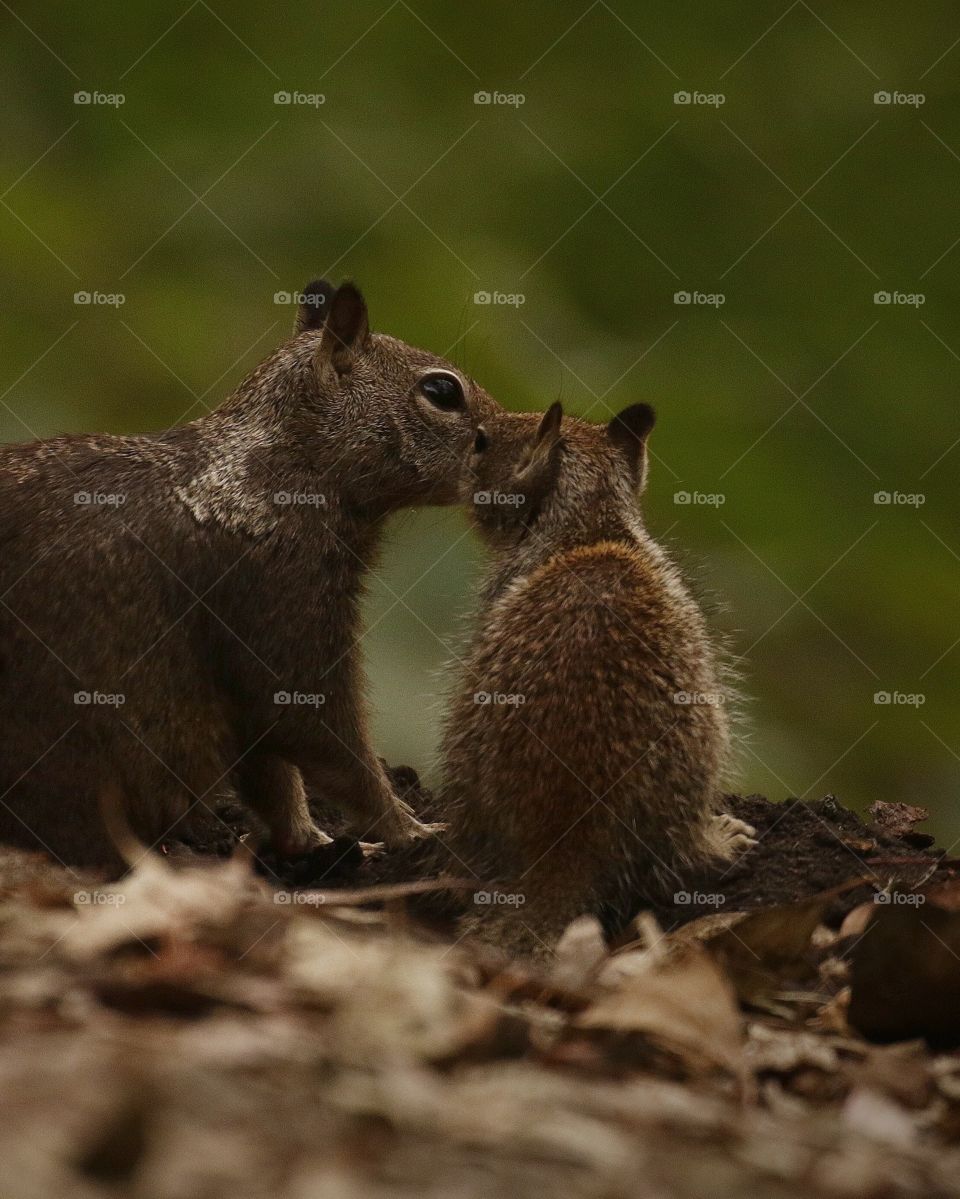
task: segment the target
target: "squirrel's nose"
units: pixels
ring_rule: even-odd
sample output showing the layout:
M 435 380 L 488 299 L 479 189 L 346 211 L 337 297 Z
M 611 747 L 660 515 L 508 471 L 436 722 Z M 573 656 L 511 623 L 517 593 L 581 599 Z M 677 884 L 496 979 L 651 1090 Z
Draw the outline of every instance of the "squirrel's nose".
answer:
M 474 444 L 474 452 L 479 454 L 485 452 L 489 446 L 489 438 L 487 433 L 482 425 L 478 427 Z

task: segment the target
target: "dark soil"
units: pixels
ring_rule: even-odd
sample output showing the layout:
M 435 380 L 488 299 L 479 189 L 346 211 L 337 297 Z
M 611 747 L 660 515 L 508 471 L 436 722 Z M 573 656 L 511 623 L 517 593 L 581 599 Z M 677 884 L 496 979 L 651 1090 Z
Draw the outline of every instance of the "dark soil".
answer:
M 723 865 L 689 880 L 683 899 L 673 904 L 653 903 L 638 893 L 633 911 L 650 908 L 666 930 L 704 915 L 789 904 L 861 879 L 863 884 L 848 888 L 830 904 L 825 923 L 837 928 L 846 912 L 891 883 L 903 890 L 960 876 L 960 861 L 946 859 L 943 852 L 928 844 L 932 838 L 912 830 L 898 836 L 862 819 L 831 795 L 810 803 L 791 798 L 777 804 L 759 795 L 727 797 L 727 811 L 757 828 L 758 844 L 732 866 Z M 352 888 L 436 878 L 444 867 L 435 844 L 423 843 L 377 858 L 365 858 L 356 841 L 345 835 L 345 822 L 339 813 L 311 800 L 311 809 L 319 825 L 335 838 L 334 842 L 298 859 L 280 859 L 270 850 L 254 817 L 237 802 L 228 802 L 194 817 L 192 829 L 164 847 L 171 852 L 227 856 L 244 836 L 255 838 L 257 869 L 279 889 Z M 388 768 L 395 789 L 424 820 L 440 819 L 433 798 L 411 767 Z M 451 900 L 434 897 L 417 901 L 417 915 L 444 924 L 457 914 Z M 616 933 L 618 920 L 610 915 L 605 920 L 609 932 Z
M 728 796 L 728 811 L 756 828 L 758 843 L 731 868 L 724 867 L 691 882 L 689 891 L 723 896 L 722 909 L 732 911 L 764 908 L 798 901 L 863 878 L 863 885 L 844 892 L 828 907 L 825 923 L 837 927 L 847 912 L 892 882 L 901 890 L 910 890 L 924 883 L 958 877 L 960 863 L 947 865 L 943 852 L 928 844 L 934 839 L 914 831 L 898 838 L 863 820 L 831 795 L 810 803 L 791 798 L 777 804 L 760 795 Z M 664 927 L 672 927 L 718 910 L 716 904 L 691 904 L 653 907 Z
M 356 840 L 346 834 L 347 822 L 339 811 L 311 798 L 310 808 L 318 826 L 334 838 L 333 842 L 299 858 L 279 858 L 270 846 L 264 830 L 252 813 L 237 801 L 224 801 L 212 809 L 202 808 L 192 813 L 188 828 L 163 846 L 164 850 L 173 854 L 186 849 L 192 854 L 229 856 L 243 837 L 256 846 L 256 869 L 279 888 L 296 889 L 341 887 L 350 888 L 429 877 L 437 873 L 436 853 L 424 844 L 390 855 L 390 859 L 365 859 Z M 409 767 L 387 768 L 395 792 L 425 820 L 436 819 L 432 794 L 422 786 L 416 771 Z

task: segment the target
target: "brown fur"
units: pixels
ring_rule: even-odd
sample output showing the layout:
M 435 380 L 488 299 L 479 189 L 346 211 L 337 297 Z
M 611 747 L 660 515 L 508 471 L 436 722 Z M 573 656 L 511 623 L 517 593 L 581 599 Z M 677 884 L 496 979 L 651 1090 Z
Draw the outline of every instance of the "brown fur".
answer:
M 634 405 L 605 427 L 567 418 L 556 404 L 540 423 L 530 415 L 501 418 L 493 427 L 491 449 L 478 464 L 480 500 L 473 509 L 477 525 L 494 550 L 476 631 L 449 708 L 443 752 L 445 805 L 449 808 L 451 849 L 478 877 L 500 879 L 508 903 L 479 904 L 466 926 L 516 952 L 544 953 L 575 916 L 620 904 L 640 886 L 649 894 L 678 891 L 691 866 L 747 846 L 751 829 L 719 813 L 720 783 L 730 749 L 722 677 L 703 616 L 672 563 L 644 529 L 637 500 L 646 472 L 646 438 L 653 423 L 652 409 Z M 715 702 L 678 703 L 681 692 Z
M 351 815 L 357 834 L 397 844 L 426 831 L 394 795 L 368 739 L 358 641 L 361 587 L 389 513 L 409 505 L 453 502 L 461 497 L 481 421 L 497 409 L 489 396 L 439 357 L 368 330 L 366 305 L 355 287 L 308 287 L 293 338 L 262 363 L 217 410 L 182 427 L 143 436 L 71 436 L 0 448 L 0 841 L 45 849 L 64 862 L 122 868 L 105 835 L 97 801 L 100 789 L 115 784 L 125 797 L 136 834 L 153 844 L 195 803 L 206 804 L 231 787 L 262 816 L 282 852 L 299 852 L 324 841 L 305 807 L 303 776 Z M 465 397 L 458 407 L 441 409 L 424 393 L 422 379 L 434 370 L 461 378 Z M 122 705 L 74 702 L 80 692 L 124 696 Z M 276 703 L 280 692 L 325 696 L 323 704 Z M 122 503 L 76 501 L 80 493 L 123 497 Z

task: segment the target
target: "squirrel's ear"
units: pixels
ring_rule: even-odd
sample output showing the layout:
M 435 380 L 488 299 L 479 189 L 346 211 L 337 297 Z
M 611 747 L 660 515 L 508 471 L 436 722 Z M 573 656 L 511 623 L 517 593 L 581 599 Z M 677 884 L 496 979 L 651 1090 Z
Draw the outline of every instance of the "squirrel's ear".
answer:
M 329 304 L 329 309 L 324 325 L 318 357 L 320 363 L 329 362 L 339 375 L 352 367 L 354 357 L 364 349 L 369 339 L 369 329 L 367 308 L 362 294 L 354 284 L 346 282 L 335 291 Z
M 561 401 L 556 401 L 548 409 L 541 420 L 535 439 L 535 445 L 538 449 L 543 446 L 551 447 L 559 438 L 563 412 Z
M 307 284 L 302 291 L 294 327 L 294 335 L 313 329 L 318 329 L 324 324 L 336 289 L 327 280 L 319 279 Z
M 561 440 L 561 426 L 563 411 L 561 403 L 557 400 L 547 411 L 542 418 L 532 443 L 529 456 L 517 473 L 517 482 L 528 488 L 546 490 L 552 477 Z
M 642 481 L 645 465 L 646 441 L 655 423 L 655 411 L 649 404 L 638 403 L 625 408 L 608 423 L 607 430 L 609 439 L 626 457 L 638 481 Z

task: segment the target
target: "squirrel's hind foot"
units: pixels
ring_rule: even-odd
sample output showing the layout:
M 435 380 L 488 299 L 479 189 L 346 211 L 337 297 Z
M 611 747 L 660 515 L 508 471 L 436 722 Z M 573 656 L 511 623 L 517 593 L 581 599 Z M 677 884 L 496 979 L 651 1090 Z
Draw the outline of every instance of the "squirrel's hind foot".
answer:
M 731 861 L 757 844 L 756 829 L 745 822 L 726 813 L 721 813 L 711 818 L 708 832 L 711 855 L 722 860 Z

